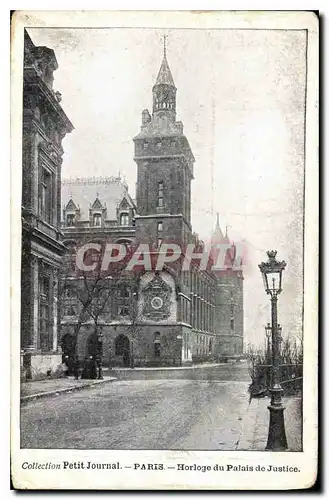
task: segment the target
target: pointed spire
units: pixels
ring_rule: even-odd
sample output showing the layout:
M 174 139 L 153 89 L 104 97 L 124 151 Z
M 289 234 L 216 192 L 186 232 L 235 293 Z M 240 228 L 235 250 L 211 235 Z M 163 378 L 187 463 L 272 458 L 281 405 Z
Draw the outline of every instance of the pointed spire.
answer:
M 216 225 L 215 229 L 212 234 L 212 238 L 211 238 L 213 242 L 218 243 L 222 242 L 224 240 L 224 236 L 220 226 L 219 212 L 217 212 L 216 215 Z
M 164 84 L 169 85 L 175 87 L 174 81 L 168 64 L 167 57 L 167 48 L 166 43 L 167 35 L 163 35 L 163 52 L 164 50 L 163 60 L 157 77 L 155 85 L 159 85 Z
M 174 81 L 171 72 L 166 58 L 164 58 L 161 65 L 156 81 L 155 85 L 159 85 L 164 84 L 169 85 L 175 87 Z

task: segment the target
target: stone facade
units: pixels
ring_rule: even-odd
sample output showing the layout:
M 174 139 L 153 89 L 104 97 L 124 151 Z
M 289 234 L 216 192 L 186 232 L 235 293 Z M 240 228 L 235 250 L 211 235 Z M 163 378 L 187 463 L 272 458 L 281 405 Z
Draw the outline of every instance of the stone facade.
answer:
M 176 121 L 176 89 L 165 54 L 156 82 L 152 90 L 153 98 L 152 116 L 148 110 L 143 111 L 140 131 L 134 138 L 134 159 L 137 165 L 136 201 L 130 197 L 127 185 L 118 177 L 69 179 L 62 183 L 64 245 L 67 249 L 62 271 L 61 304 L 61 321 L 62 335 L 69 333 L 77 340 L 77 351 L 82 360 L 87 354 L 88 337 L 96 331 L 102 331 L 104 365 L 144 366 L 175 365 L 213 359 L 220 354 L 231 355 L 242 354 L 243 326 L 243 281 L 233 271 L 230 277 L 199 269 L 199 264 L 194 262 L 188 271 L 184 271 L 174 263 L 159 272 L 154 269 L 143 272 L 128 272 L 116 267 L 113 272 L 100 273 L 99 259 L 107 243 L 125 243 L 128 252 L 144 243 L 152 246 L 151 257 L 160 253 L 163 243 L 177 243 L 184 253 L 187 244 L 193 244 L 196 251 L 202 251 L 203 245 L 192 232 L 191 219 L 191 183 L 193 179 L 194 157 L 180 121 Z M 98 243 L 101 248 L 100 255 L 90 254 L 90 262 L 97 263 L 95 271 L 87 277 L 73 266 L 77 249 L 87 242 Z
M 58 347 L 58 274 L 64 249 L 61 239 L 61 170 L 63 150 L 61 144 L 62 140 L 67 133 L 72 131 L 73 127 L 60 105 L 60 94 L 53 89 L 53 73 L 58 67 L 54 51 L 45 47 L 36 47 L 25 31 L 24 60 L 23 107 L 22 196 L 22 251 L 21 274 L 21 341 L 23 368 L 27 378 L 33 378 L 54 371 L 61 362 L 61 357 Z

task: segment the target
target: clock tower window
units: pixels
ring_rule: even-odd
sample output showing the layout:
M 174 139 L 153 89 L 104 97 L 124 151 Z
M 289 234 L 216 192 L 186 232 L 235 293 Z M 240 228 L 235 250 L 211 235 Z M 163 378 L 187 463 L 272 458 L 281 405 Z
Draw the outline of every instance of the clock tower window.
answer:
M 161 208 L 164 206 L 163 201 L 163 195 L 164 191 L 163 186 L 163 182 L 159 182 L 158 185 L 158 207 Z

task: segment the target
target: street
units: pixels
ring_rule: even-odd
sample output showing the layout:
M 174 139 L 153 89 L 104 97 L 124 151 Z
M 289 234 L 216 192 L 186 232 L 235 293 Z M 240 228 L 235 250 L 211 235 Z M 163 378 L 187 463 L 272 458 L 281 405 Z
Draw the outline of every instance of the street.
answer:
M 21 448 L 119 449 L 165 449 L 204 450 L 235 450 L 241 433 L 241 421 L 248 407 L 249 399 L 247 390 L 249 381 L 245 376 L 243 381 L 227 380 L 215 380 L 213 373 L 209 380 L 177 379 L 120 380 L 93 388 L 28 402 L 21 407 Z

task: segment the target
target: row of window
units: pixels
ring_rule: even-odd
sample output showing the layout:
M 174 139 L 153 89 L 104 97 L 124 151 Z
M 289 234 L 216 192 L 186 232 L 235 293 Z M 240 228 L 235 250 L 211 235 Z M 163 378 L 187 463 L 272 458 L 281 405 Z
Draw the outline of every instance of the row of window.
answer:
M 166 143 L 165 144 L 170 146 L 172 147 L 176 146 L 176 141 L 174 140 L 170 140 L 172 141 L 166 141 Z M 161 148 L 164 144 L 163 141 L 158 140 L 155 144 L 157 148 Z M 143 142 L 143 148 L 146 149 L 148 149 L 151 144 L 154 145 L 154 143 Z
M 155 109 L 174 109 L 174 102 L 159 102 L 155 104 Z
M 92 221 L 92 225 L 96 227 L 100 227 L 102 223 L 102 215 L 99 213 L 94 213 L 93 216 Z M 125 212 L 120 214 L 120 225 L 123 226 L 128 226 L 130 225 L 129 214 Z M 75 225 L 76 219 L 76 218 L 75 214 L 67 214 L 66 219 L 66 223 L 67 227 L 71 227 Z

